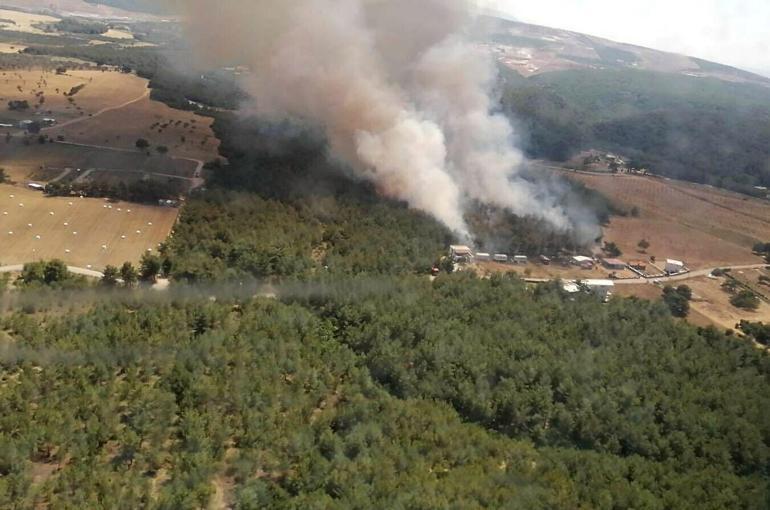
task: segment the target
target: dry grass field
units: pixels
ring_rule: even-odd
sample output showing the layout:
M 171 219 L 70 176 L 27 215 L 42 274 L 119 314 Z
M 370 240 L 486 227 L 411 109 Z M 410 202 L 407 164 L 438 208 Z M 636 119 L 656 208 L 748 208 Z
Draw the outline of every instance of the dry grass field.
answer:
M 691 303 L 692 321 L 696 323 L 705 319 L 719 328 L 732 329 L 742 320 L 770 323 L 770 305 L 763 301 L 757 311 L 748 311 L 739 309 L 731 305 L 729 301 L 731 296 L 721 288 L 723 279 L 714 280 L 706 278 L 701 278 L 686 282 L 693 290 L 693 302 Z
M 168 237 L 178 215 L 177 209 L 122 203 L 109 204 L 101 199 L 49 198 L 40 193 L 17 186 L 0 185 L 0 265 L 20 264 L 36 260 L 58 258 L 73 266 L 101 270 L 108 264 L 119 265 L 126 261 L 137 262 L 143 253 L 150 249 L 154 249 Z
M 604 194 L 624 209 L 639 208 L 639 217 L 613 218 L 610 226 L 605 229 L 605 239 L 617 243 L 627 259 L 640 256 L 637 245 L 642 238 L 649 240 L 651 247 L 646 253 L 660 259 L 671 258 L 684 260 L 691 269 L 762 263 L 761 259 L 751 254 L 754 243 L 770 241 L 770 202 L 692 184 L 655 178 L 632 176 L 600 176 L 569 173 L 569 176 Z
M 41 9 L 53 9 L 58 13 L 64 16 L 76 14 L 97 17 L 101 17 L 123 19 L 130 17 L 137 20 L 142 20 L 159 21 L 160 18 L 151 14 L 131 12 L 101 4 L 90 3 L 83 0 L 3 0 L 2 3 L 6 7 L 38 10 Z
M 4 109 L 0 114 L 0 119 L 6 118 L 15 120 L 34 119 L 41 117 L 54 117 L 60 124 L 77 119 L 85 119 L 92 115 L 98 115 L 102 110 L 115 107 L 140 98 L 148 93 L 146 80 L 133 75 L 110 71 L 84 70 L 69 70 L 61 76 L 52 70 L 37 69 L 24 71 L 14 70 L 0 70 L 0 104 Z M 31 109 L 24 111 L 9 111 L 5 106 L 10 100 L 27 100 Z M 71 97 L 66 96 L 74 87 L 83 87 Z
M 0 144 L 0 160 L 14 180 L 28 179 L 46 181 L 47 177 L 54 178 L 56 174 L 40 176 L 43 168 L 74 168 L 108 170 L 128 170 L 133 174 L 143 171 L 192 178 L 198 161 L 203 162 L 218 158 L 219 142 L 212 130 L 213 119 L 177 110 L 150 99 L 146 80 L 130 74 L 89 70 L 70 70 L 64 75 L 42 70 L 29 71 L 0 71 L 0 104 L 12 100 L 26 99 L 33 105 L 39 96 L 46 99 L 37 109 L 20 112 L 0 111 L 0 122 L 12 123 L 20 120 L 52 117 L 57 119 L 57 126 L 44 129 L 44 134 L 53 139 L 62 138 L 67 142 L 88 145 L 94 147 L 78 147 L 59 144 L 38 144 L 34 136 L 30 145 L 23 144 L 23 135 L 17 130 L 10 130 L 14 136 L 10 143 Z M 136 150 L 135 144 L 140 137 L 150 141 L 149 155 Z M 70 100 L 64 93 L 79 85 L 86 85 Z M 168 156 L 160 156 L 155 149 L 162 145 L 169 149 Z
M 214 119 L 175 109 L 146 97 L 138 101 L 124 107 L 110 111 L 71 126 L 55 127 L 47 132 L 50 136 L 64 135 L 67 140 L 72 142 L 130 149 L 134 148 L 137 138 L 145 138 L 154 147 L 162 145 L 168 147 L 172 155 L 206 161 L 214 160 L 218 155 L 219 142 L 211 128 Z
M 76 178 L 77 169 L 81 169 L 81 174 L 92 169 L 108 170 L 119 173 L 123 171 L 131 174 L 144 172 L 191 177 L 196 166 L 193 162 L 173 159 L 153 153 L 149 156 L 137 150 L 125 152 L 75 146 L 55 143 L 25 145 L 18 141 L 10 143 L 0 143 L 0 165 L 4 167 L 12 180 L 22 183 L 28 181 L 49 182 L 63 173 L 66 168 L 74 169 L 69 178 Z
M 70 142 L 132 150 L 137 139 L 143 138 L 149 141 L 153 148 L 162 145 L 168 147 L 170 155 L 204 161 L 215 159 L 218 155 L 219 142 L 212 130 L 213 119 L 197 115 L 192 112 L 175 110 L 162 103 L 149 99 L 148 81 L 138 76 L 111 71 L 81 70 L 68 70 L 64 76 L 47 70 L 15 71 L 0 71 L 0 106 L 12 100 L 27 100 L 32 107 L 26 111 L 0 111 L 0 122 L 17 122 L 21 120 L 54 117 L 59 124 L 44 131 L 54 139 L 60 135 Z M 85 86 L 69 99 L 64 94 L 81 85 Z
M 0 43 L 0 53 L 4 53 L 9 54 L 18 53 L 26 48 L 26 46 L 17 44 L 4 43 Z
M 45 15 L 33 14 L 17 11 L 4 9 L 0 9 L 0 29 L 35 34 L 45 34 L 45 32 L 36 26 L 39 24 L 54 23 L 60 20 L 58 18 Z

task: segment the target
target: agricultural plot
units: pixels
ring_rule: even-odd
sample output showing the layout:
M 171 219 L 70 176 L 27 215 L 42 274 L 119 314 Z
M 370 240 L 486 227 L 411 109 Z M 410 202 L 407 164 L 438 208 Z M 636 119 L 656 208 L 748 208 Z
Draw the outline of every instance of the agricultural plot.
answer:
M 0 43 L 0 53 L 12 54 L 22 52 L 27 46 L 17 44 L 9 43 Z
M 610 226 L 605 229 L 605 240 L 617 243 L 626 258 L 633 258 L 654 256 L 660 260 L 671 258 L 685 261 L 691 269 L 761 263 L 762 259 L 752 254 L 753 244 L 770 240 L 770 202 L 751 198 L 703 186 L 662 179 L 632 176 L 600 176 L 569 173 L 569 176 L 604 194 L 625 210 L 636 212 L 638 216 L 614 217 Z M 652 244 L 645 254 L 639 253 L 637 245 L 644 238 Z
M 34 34 L 44 34 L 47 33 L 38 26 L 40 25 L 59 22 L 59 18 L 45 15 L 34 14 L 12 10 L 0 9 L 0 29 L 4 30 Z
M 206 161 L 217 158 L 219 142 L 211 129 L 213 118 L 199 116 L 191 112 L 176 110 L 145 97 L 137 101 L 120 108 L 109 111 L 71 126 L 64 125 L 55 127 L 47 131 L 49 135 L 55 137 L 61 134 L 69 141 L 77 143 L 100 145 L 126 149 L 133 149 L 137 140 L 141 138 L 147 140 L 150 145 L 149 150 L 154 151 L 160 146 L 167 147 L 170 153 L 176 156 Z
M 107 172 L 133 180 L 146 174 L 155 174 L 159 176 L 190 179 L 193 175 L 196 167 L 195 161 L 177 160 L 167 156 L 135 150 L 118 151 L 55 143 L 34 143 L 27 145 L 17 140 L 10 143 L 0 143 L 0 160 L 12 180 L 22 183 L 27 181 L 50 182 L 61 176 L 68 169 L 72 169 L 61 179 L 86 179 L 95 172 Z
M 97 270 L 102 270 L 107 264 L 118 265 L 126 261 L 137 262 L 145 251 L 156 249 L 169 235 L 178 215 L 177 209 L 122 203 L 111 203 L 97 199 L 49 198 L 38 192 L 14 186 L 0 185 L 0 265 L 16 265 L 36 260 L 58 258 L 70 265 Z
M 212 130 L 213 119 L 197 115 L 192 112 L 176 110 L 149 98 L 148 81 L 133 75 L 113 71 L 69 70 L 61 76 L 53 70 L 17 71 L 7 70 L 0 73 L 0 123 L 15 124 L 23 120 L 56 119 L 57 125 L 43 129 L 43 133 L 52 138 L 80 144 L 121 149 L 135 149 L 136 141 L 141 138 L 149 141 L 148 151 L 156 152 L 158 147 L 165 147 L 172 156 L 204 161 L 215 159 L 218 155 L 219 142 Z M 26 101 L 30 107 L 20 110 L 10 110 L 7 106 L 10 101 Z M 19 134 L 17 128 L 4 130 Z
M 131 101 L 140 99 L 149 93 L 146 80 L 133 75 L 111 71 L 83 70 L 68 70 L 63 74 L 59 74 L 53 69 L 39 69 L 35 70 L 0 70 L 0 122 L 7 120 L 18 122 L 22 120 L 39 120 L 46 117 L 55 119 L 60 125 L 84 120 L 101 114 L 108 109 L 118 107 Z M 26 101 L 29 107 L 11 110 L 8 106 L 10 101 Z

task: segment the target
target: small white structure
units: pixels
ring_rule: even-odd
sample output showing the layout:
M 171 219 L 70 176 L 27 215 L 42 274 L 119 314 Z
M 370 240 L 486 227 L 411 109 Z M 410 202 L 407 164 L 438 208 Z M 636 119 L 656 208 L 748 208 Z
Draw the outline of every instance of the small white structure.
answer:
M 451 245 L 449 249 L 449 254 L 452 259 L 456 262 L 461 261 L 470 262 L 473 258 L 473 252 L 471 248 L 465 245 Z
M 666 261 L 665 272 L 669 274 L 676 274 L 681 273 L 685 271 L 685 266 L 684 262 L 672 259 L 669 259 Z
M 585 270 L 590 270 L 595 267 L 595 263 L 593 258 L 585 256 L 575 256 L 571 258 L 571 264 L 579 267 Z
M 489 253 L 476 253 L 474 257 L 476 261 L 482 262 L 486 262 L 491 261 L 492 257 Z
M 503 254 L 495 254 L 493 258 L 495 262 L 503 263 L 507 263 L 509 259 L 507 255 Z
M 562 286 L 563 289 L 566 293 L 573 294 L 579 293 L 581 289 L 580 288 L 576 282 L 572 281 L 565 281 Z
M 517 255 L 513 258 L 514 264 L 521 265 L 527 265 L 528 263 L 528 257 L 523 255 Z
M 604 301 L 608 301 L 616 284 L 611 280 L 598 280 L 590 279 L 588 280 L 583 280 L 582 283 L 589 291 Z
M 28 188 L 39 191 L 43 191 L 45 190 L 45 186 L 41 184 L 32 182 L 31 182 L 27 184 Z

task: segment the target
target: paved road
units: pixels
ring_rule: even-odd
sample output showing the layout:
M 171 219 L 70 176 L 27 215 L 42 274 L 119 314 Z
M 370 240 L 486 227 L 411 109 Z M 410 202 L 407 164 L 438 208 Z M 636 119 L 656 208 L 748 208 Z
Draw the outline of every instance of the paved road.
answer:
M 74 274 L 93 278 L 97 278 L 101 279 L 103 277 L 103 273 L 96 271 L 88 269 L 72 266 L 68 266 L 69 271 Z M 15 273 L 23 271 L 23 263 L 18 265 L 0 266 L 0 273 Z
M 150 96 L 151 90 L 147 88 L 140 96 L 119 105 L 105 108 L 89 116 L 85 116 L 68 121 L 52 126 L 41 129 L 42 132 L 50 131 L 70 126 L 87 121 L 100 116 L 106 113 L 124 108 L 145 99 Z

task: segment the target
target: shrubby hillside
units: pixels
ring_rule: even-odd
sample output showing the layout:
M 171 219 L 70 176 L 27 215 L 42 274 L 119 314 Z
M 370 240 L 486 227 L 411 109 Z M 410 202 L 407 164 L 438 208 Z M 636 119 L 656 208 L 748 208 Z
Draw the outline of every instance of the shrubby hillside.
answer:
M 704 78 L 629 69 L 554 71 L 526 79 L 512 72 L 504 72 L 503 108 L 522 128 L 528 153 L 533 157 L 565 160 L 582 150 L 597 148 L 621 153 L 632 159 L 633 163 L 663 175 L 750 193 L 754 192 L 753 186 L 770 186 L 770 88 L 758 84 L 731 83 L 712 78 Z

